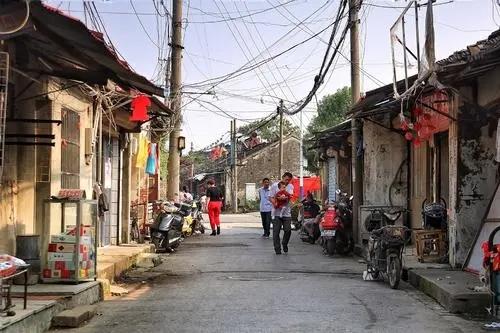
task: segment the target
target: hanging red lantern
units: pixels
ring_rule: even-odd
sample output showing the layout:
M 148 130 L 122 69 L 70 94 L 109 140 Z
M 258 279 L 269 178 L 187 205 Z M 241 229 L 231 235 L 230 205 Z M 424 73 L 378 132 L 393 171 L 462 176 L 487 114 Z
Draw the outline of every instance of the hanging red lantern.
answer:
M 411 141 L 413 139 L 413 135 L 412 132 L 406 132 L 405 136 L 406 140 Z
M 149 117 L 147 113 L 148 107 L 152 106 L 151 105 L 151 103 L 150 98 L 144 95 L 139 95 L 132 100 L 131 105 L 132 110 L 132 114 L 130 118 L 130 121 L 141 122 L 149 120 Z

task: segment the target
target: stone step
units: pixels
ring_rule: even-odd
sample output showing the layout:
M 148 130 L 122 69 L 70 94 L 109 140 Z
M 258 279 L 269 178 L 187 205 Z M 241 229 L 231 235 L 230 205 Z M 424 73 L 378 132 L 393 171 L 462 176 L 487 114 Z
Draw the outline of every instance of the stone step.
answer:
M 80 306 L 72 309 L 63 311 L 56 315 L 52 320 L 52 326 L 57 327 L 63 327 L 76 328 L 80 326 L 85 322 L 91 319 L 95 315 L 96 311 L 96 306 Z

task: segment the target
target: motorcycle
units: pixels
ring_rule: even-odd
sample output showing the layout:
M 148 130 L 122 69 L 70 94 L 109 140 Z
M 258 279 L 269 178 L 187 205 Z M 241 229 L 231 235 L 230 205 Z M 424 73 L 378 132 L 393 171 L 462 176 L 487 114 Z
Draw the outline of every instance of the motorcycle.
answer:
M 191 215 L 191 205 L 180 203 L 182 204 L 168 205 L 164 205 L 151 226 L 150 225 L 152 243 L 154 244 L 157 251 L 164 251 L 171 252 L 179 246 L 182 240 L 183 232 L 184 219 Z
M 319 227 L 319 223 L 323 215 L 320 211 L 319 205 L 314 201 L 310 202 L 304 202 L 303 207 L 303 214 L 301 219 L 299 236 L 303 242 L 307 242 L 313 244 L 318 240 L 321 234 Z
M 191 204 L 191 211 L 190 215 L 185 217 L 182 230 L 183 234 L 183 237 L 187 237 L 192 235 L 197 231 L 203 234 L 205 233 L 205 228 L 202 222 L 203 218 L 200 207 L 201 207 L 200 202 L 193 201 Z
M 385 227 L 371 231 L 370 237 L 368 243 L 367 273 L 371 276 L 372 279 L 378 279 L 381 274 L 385 273 L 388 278 L 389 284 L 392 289 L 397 289 L 400 282 L 402 271 L 402 255 L 407 237 L 408 228 L 404 226 L 383 226 Z
M 347 194 L 338 190 L 336 194 L 340 197 L 337 204 L 329 205 L 323 215 L 319 224 L 320 234 L 320 244 L 322 245 L 324 252 L 331 256 L 336 253 L 343 255 L 346 255 L 354 250 L 354 240 L 352 234 L 352 207 L 352 196 L 347 198 Z
M 373 210 L 365 223 L 365 228 L 371 234 L 368 241 L 367 262 L 367 272 L 366 270 L 367 279 L 378 279 L 381 274 L 386 274 L 388 278 L 391 289 L 397 289 L 400 282 L 402 271 L 402 254 L 407 240 L 409 239 L 411 230 L 404 226 L 398 226 L 394 225 L 401 215 L 406 210 L 400 210 L 386 211 L 380 208 Z

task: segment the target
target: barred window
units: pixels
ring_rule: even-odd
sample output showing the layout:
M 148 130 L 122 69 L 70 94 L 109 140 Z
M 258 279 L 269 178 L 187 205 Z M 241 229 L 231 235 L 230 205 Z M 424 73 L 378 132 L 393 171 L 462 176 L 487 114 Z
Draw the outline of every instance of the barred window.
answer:
M 78 189 L 80 186 L 79 179 L 80 181 L 80 117 L 78 113 L 69 109 L 63 108 L 62 110 L 61 147 L 61 189 Z

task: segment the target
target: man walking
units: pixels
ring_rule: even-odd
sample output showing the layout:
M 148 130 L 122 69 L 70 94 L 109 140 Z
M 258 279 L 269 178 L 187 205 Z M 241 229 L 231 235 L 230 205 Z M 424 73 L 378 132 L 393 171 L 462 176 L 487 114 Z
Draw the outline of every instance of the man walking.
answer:
M 276 255 L 281 255 L 281 248 L 286 254 L 288 251 L 288 245 L 291 235 L 291 203 L 288 197 L 293 195 L 294 189 L 293 185 L 290 183 L 293 177 L 293 175 L 289 172 L 285 172 L 282 177 L 282 181 L 274 183 L 271 187 L 270 194 L 270 200 L 273 205 L 272 213 L 273 221 L 273 242 Z M 286 192 L 288 192 L 288 195 L 280 195 L 279 183 L 284 183 Z M 276 210 L 279 201 L 283 202 L 283 200 L 287 200 L 285 205 L 280 204 L 281 208 Z M 284 231 L 283 241 L 280 240 L 280 233 L 282 227 Z
M 270 227 L 272 218 L 271 214 L 273 206 L 270 200 L 269 201 L 270 195 L 270 182 L 269 178 L 264 178 L 262 181 L 262 187 L 258 191 L 259 198 L 260 204 L 260 211 L 264 233 L 262 237 L 268 238 L 270 235 Z

